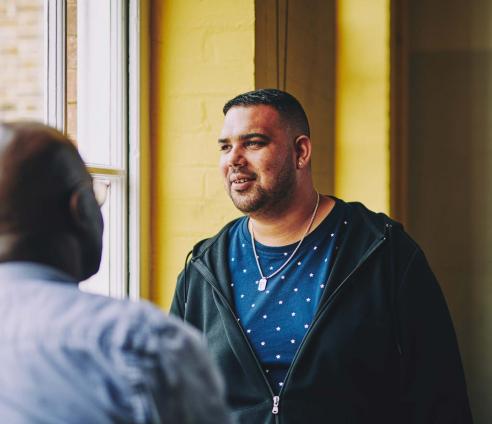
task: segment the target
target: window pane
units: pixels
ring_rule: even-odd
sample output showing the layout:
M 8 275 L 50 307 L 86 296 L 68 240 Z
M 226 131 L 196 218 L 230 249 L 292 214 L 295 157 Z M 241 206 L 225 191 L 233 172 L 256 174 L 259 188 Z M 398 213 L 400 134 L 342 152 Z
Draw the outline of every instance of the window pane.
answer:
M 82 156 L 87 163 L 97 166 L 124 168 L 123 154 L 124 150 L 122 132 L 124 127 L 122 120 L 124 105 L 123 101 L 125 88 L 123 74 L 124 70 L 122 33 L 123 27 L 117 13 L 121 1 L 84 0 L 77 2 L 77 107 L 78 145 Z
M 28 119 L 42 121 L 44 117 L 44 86 L 45 72 L 44 49 L 44 13 L 43 0 L 31 0 L 27 1 L 11 0 L 1 0 L 0 5 L 0 61 L 1 67 L 0 76 L 0 120 L 5 121 L 23 119 Z
M 117 297 L 127 296 L 128 267 L 127 262 L 127 222 L 128 210 L 126 201 L 127 185 L 126 158 L 126 77 L 124 0 L 103 1 L 99 0 L 66 0 L 66 123 L 67 131 L 76 142 L 81 155 L 92 173 L 94 178 L 108 183 L 109 187 L 106 201 L 102 208 L 105 226 L 102 262 L 98 273 L 87 281 L 81 283 L 80 287 L 84 290 Z

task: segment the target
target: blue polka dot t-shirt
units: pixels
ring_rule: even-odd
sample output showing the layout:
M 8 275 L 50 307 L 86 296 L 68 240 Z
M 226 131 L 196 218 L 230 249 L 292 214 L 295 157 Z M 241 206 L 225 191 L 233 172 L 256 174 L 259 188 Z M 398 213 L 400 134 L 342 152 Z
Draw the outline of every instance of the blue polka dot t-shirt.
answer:
M 258 291 L 258 284 L 261 277 L 254 258 L 247 216 L 239 220 L 229 229 L 229 239 L 228 264 L 232 279 L 231 283 L 237 316 L 269 380 L 273 390 L 278 393 L 283 385 L 285 376 L 296 352 L 313 319 L 320 299 L 326 284 L 337 247 L 338 232 L 343 224 L 343 205 L 336 201 L 335 207 L 316 229 L 305 238 L 299 250 L 282 271 L 269 279 L 264 291 Z M 284 263 L 296 247 L 298 242 L 286 246 L 270 247 L 257 242 L 255 246 L 264 275 L 269 276 Z

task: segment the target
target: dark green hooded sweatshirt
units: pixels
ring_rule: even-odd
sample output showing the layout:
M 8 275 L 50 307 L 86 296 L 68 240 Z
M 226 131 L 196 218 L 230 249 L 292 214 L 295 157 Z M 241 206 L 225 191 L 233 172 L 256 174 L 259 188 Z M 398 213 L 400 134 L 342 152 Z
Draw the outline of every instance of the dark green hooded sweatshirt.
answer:
M 402 227 L 383 214 L 372 213 L 359 203 L 346 203 L 348 226 L 312 324 L 301 344 L 288 371 L 278 398 L 274 394 L 235 313 L 227 260 L 229 223 L 214 237 L 200 242 L 194 247 L 191 258 L 180 275 L 171 311 L 203 332 L 213 355 L 225 379 L 228 402 L 239 423 L 273 423 L 280 424 L 303 423 L 358 424 L 467 424 L 472 422 L 461 361 L 452 322 L 442 293 L 421 249 L 404 231 Z

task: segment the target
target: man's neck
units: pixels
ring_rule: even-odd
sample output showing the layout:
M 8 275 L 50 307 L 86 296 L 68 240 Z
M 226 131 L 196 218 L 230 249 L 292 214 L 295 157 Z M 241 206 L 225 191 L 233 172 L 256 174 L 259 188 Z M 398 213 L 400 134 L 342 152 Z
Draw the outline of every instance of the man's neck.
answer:
M 255 240 L 267 246 L 283 246 L 288 245 L 300 240 L 305 234 L 314 211 L 317 199 L 317 194 L 314 190 L 302 199 L 297 199 L 284 208 L 276 214 L 250 214 L 249 230 L 253 225 Z M 329 197 L 320 195 L 320 199 L 318 209 L 309 232 L 313 231 L 331 211 L 335 203 L 333 199 Z
M 44 264 L 60 270 L 80 281 L 81 269 L 79 247 L 76 238 L 66 234 L 52 235 L 46 238 L 46 235 L 38 234 L 21 235 L 15 234 L 0 234 L 0 262 L 24 261 L 33 262 Z

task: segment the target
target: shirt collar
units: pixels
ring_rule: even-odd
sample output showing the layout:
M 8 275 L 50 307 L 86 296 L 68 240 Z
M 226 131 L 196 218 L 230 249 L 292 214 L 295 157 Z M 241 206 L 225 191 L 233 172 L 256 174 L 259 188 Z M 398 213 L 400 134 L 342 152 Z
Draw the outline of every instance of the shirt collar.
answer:
M 0 280 L 29 280 L 36 279 L 62 282 L 75 283 L 79 282 L 66 273 L 58 269 L 45 264 L 23 261 L 19 261 L 15 262 L 8 262 L 0 263 Z

